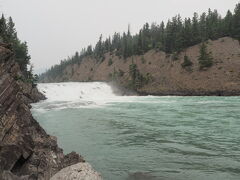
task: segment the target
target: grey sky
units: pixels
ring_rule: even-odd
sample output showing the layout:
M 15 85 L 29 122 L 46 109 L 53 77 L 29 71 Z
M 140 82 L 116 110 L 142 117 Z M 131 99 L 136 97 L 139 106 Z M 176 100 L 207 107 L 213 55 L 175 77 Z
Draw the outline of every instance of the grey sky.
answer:
M 72 55 L 73 53 L 90 44 L 94 44 L 102 33 L 104 37 L 111 35 L 115 32 L 124 32 L 127 28 L 130 23 L 132 33 L 137 32 L 142 25 L 146 22 L 150 23 L 155 22 L 160 23 L 163 19 L 164 21 L 179 13 L 183 17 L 189 17 L 195 12 L 201 13 L 205 11 L 209 8 L 218 10 L 223 16 L 229 8 L 231 11 L 240 0 L 0 0 L 0 10 L 7 16 L 12 16 L 16 26 L 20 39 L 28 42 L 30 52 L 32 59 L 31 61 L 34 65 L 37 72 L 59 62 L 60 60 Z

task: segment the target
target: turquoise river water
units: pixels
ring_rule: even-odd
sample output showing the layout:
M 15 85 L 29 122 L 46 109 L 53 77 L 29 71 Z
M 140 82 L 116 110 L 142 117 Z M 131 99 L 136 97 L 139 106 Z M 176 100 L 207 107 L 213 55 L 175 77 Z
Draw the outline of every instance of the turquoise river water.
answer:
M 75 151 L 79 153 L 107 180 L 202 180 L 240 180 L 240 97 L 176 97 L 172 96 L 158 97 L 149 96 L 143 97 L 127 97 L 117 96 L 112 93 L 110 87 L 104 83 L 63 83 L 59 84 L 39 84 L 38 87 L 49 99 L 33 105 L 32 111 L 34 116 L 47 132 L 57 137 L 59 145 L 63 148 L 65 153 Z

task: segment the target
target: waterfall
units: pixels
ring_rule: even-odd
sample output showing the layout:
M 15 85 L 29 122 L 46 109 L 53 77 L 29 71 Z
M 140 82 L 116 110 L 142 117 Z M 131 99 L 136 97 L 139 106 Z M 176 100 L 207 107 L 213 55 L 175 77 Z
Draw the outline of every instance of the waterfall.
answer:
M 49 110 L 53 109 L 76 108 L 90 106 L 90 105 L 95 106 L 103 105 L 108 103 L 110 102 L 117 101 L 122 98 L 121 97 L 114 94 L 112 89 L 110 85 L 106 83 L 102 82 L 70 82 L 66 83 L 39 83 L 37 87 L 38 87 L 39 91 L 43 93 L 47 98 L 48 99 L 44 101 L 33 105 L 35 106 L 39 106 L 35 108 L 42 109 L 49 109 Z

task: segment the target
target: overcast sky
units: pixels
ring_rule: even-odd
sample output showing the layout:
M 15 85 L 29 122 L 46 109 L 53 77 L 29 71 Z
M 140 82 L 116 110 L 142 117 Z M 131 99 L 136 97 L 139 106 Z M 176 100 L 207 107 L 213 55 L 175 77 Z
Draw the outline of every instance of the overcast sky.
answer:
M 218 10 L 223 16 L 229 8 L 231 11 L 240 0 L 0 0 L 0 11 L 7 16 L 12 16 L 16 26 L 19 38 L 24 41 L 27 41 L 29 48 L 29 52 L 32 58 L 31 62 L 34 64 L 36 72 L 42 71 L 44 69 L 48 68 L 52 65 L 58 63 L 62 59 L 73 54 L 89 44 L 94 44 L 102 33 L 104 37 L 111 35 L 115 32 L 124 32 L 130 23 L 132 33 L 137 32 L 145 22 L 155 22 L 159 23 L 163 20 L 166 21 L 170 18 L 179 13 L 183 17 L 189 17 L 195 12 L 201 13 L 205 11 L 209 8 Z

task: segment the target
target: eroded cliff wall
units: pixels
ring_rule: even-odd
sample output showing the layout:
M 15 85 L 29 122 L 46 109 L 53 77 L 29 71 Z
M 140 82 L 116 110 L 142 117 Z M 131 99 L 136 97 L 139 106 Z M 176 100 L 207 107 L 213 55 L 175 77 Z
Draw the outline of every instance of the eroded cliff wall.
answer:
M 43 95 L 38 92 L 38 90 L 28 83 L 23 82 L 22 80 L 18 80 L 22 75 L 18 64 L 14 61 L 12 52 L 7 45 L 1 44 L 0 47 L 0 179 L 3 180 L 19 179 L 46 180 L 50 179 L 54 174 L 63 168 L 73 164 L 84 162 L 83 158 L 74 152 L 65 156 L 62 150 L 58 147 L 56 138 L 47 134 L 45 131 L 32 116 L 30 110 L 30 103 L 36 102 L 44 98 Z

